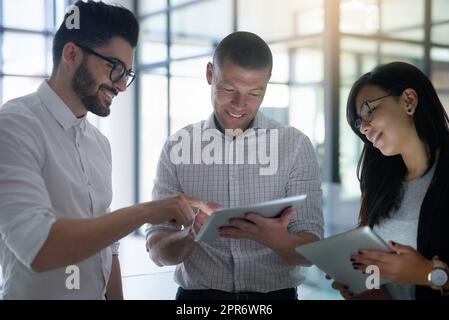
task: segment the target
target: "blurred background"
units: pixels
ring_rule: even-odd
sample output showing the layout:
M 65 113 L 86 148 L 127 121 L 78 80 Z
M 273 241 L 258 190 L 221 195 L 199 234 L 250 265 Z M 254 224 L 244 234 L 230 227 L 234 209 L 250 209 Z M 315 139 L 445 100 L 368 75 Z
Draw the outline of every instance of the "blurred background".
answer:
M 110 118 L 103 119 L 90 115 L 90 120 L 110 139 L 113 156 L 113 210 L 136 203 L 150 200 L 157 161 L 164 142 L 170 134 L 188 124 L 200 121 L 211 113 L 210 90 L 205 78 L 206 66 L 216 45 L 228 34 L 238 30 L 254 32 L 266 40 L 274 53 L 274 69 L 262 110 L 268 116 L 297 128 L 309 136 L 315 148 L 322 172 L 323 188 L 323 205 L 326 224 L 326 237 L 357 226 L 360 193 L 355 171 L 362 145 L 346 124 L 345 111 L 347 95 L 352 84 L 358 77 L 380 63 L 401 60 L 417 66 L 431 78 L 445 107 L 449 109 L 449 1 L 445 0 L 120 0 L 106 2 L 121 4 L 135 12 L 141 24 L 141 35 L 136 58 L 137 81 L 125 92 L 115 99 Z M 53 34 L 61 22 L 67 6 L 75 2 L 66 0 L 0 0 L 0 103 L 33 92 L 52 71 L 51 50 Z M 150 260 L 146 252 L 142 229 L 122 240 L 120 253 L 125 299 L 173 299 L 177 286 L 173 280 L 173 267 L 158 268 Z M 302 269 L 307 278 L 299 290 L 300 299 L 341 299 L 318 269 L 313 267 Z

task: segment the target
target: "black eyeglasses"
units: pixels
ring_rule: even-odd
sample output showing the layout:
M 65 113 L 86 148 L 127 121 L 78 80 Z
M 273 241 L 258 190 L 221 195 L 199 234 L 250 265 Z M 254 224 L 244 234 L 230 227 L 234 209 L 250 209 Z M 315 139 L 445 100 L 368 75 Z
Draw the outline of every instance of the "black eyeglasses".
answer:
M 367 100 L 363 101 L 361 106 L 360 109 L 360 113 L 357 117 L 354 123 L 355 128 L 360 129 L 363 123 L 369 123 L 371 122 L 373 118 L 373 114 L 375 110 L 381 102 L 381 99 L 383 99 L 392 95 L 393 94 L 387 94 L 387 95 L 371 100 Z
M 114 83 L 124 79 L 127 87 L 129 87 L 136 77 L 136 73 L 131 69 L 127 70 L 125 65 L 120 59 L 110 57 L 106 57 L 83 45 L 75 44 L 79 47 L 84 51 L 108 62 L 112 65 L 111 71 L 109 76 L 111 81 Z

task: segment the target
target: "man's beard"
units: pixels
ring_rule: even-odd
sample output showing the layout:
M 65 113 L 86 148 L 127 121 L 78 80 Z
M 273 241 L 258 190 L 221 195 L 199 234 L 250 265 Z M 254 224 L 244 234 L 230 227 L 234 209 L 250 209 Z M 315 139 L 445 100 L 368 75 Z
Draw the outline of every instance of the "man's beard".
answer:
M 82 62 L 76 70 L 72 80 L 72 86 L 74 91 L 80 99 L 86 109 L 94 114 L 102 117 L 106 117 L 110 114 L 110 110 L 109 106 L 105 106 L 101 99 L 99 95 L 99 90 L 103 88 L 107 89 L 117 94 L 117 90 L 109 86 L 104 85 L 100 85 L 98 90 L 92 93 L 98 85 L 90 72 L 87 67 L 87 60 L 85 57 Z

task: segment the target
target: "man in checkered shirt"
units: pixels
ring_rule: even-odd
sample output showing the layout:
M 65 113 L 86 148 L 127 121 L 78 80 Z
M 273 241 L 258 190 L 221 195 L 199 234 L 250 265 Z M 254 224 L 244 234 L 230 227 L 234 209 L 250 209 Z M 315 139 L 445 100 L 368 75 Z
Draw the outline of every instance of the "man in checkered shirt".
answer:
M 248 213 L 244 219 L 231 219 L 229 227 L 220 228 L 220 238 L 209 242 L 195 242 L 194 237 L 209 216 L 200 210 L 190 227 L 181 228 L 171 224 L 149 225 L 147 229 L 147 248 L 153 261 L 160 266 L 176 265 L 175 280 L 179 285 L 176 299 L 297 299 L 297 287 L 304 281 L 299 265 L 308 265 L 307 261 L 295 251 L 296 246 L 321 239 L 323 235 L 323 223 L 319 169 L 312 144 L 308 138 L 297 129 L 278 123 L 266 117 L 259 110 L 272 72 L 272 54 L 267 44 L 257 35 L 246 32 L 236 32 L 223 39 L 217 47 L 212 62 L 207 64 L 207 80 L 211 87 L 211 98 L 214 111 L 208 119 L 180 130 L 166 142 L 159 161 L 153 195 L 154 200 L 182 193 L 226 207 L 238 207 L 295 195 L 308 194 L 299 210 L 288 208 L 277 218 L 265 218 L 253 213 Z

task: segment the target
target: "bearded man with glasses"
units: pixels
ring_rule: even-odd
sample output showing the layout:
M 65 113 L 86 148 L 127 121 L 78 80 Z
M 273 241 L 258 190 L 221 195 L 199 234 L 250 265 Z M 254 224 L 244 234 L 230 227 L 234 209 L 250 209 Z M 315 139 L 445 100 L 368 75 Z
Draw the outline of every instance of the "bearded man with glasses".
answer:
M 111 172 L 111 152 L 108 140 L 86 118 L 88 111 L 103 117 L 109 116 L 113 98 L 126 90 L 135 78 L 135 73 L 132 69 L 134 52 L 137 43 L 139 27 L 135 16 L 125 8 L 92 1 L 78 1 L 75 5 L 79 8 L 80 29 L 66 27 L 67 14 L 55 36 L 53 44 L 53 71 L 49 80 L 42 83 L 36 93 L 7 102 L 0 110 L 0 263 L 3 271 L 4 299 L 123 299 L 117 241 L 146 223 L 159 223 L 171 221 L 177 224 L 185 224 L 193 219 L 192 206 L 208 211 L 209 207 L 202 202 L 182 195 L 117 210 L 109 214 L 112 197 Z M 74 276 L 74 285 L 70 285 L 70 276 Z

